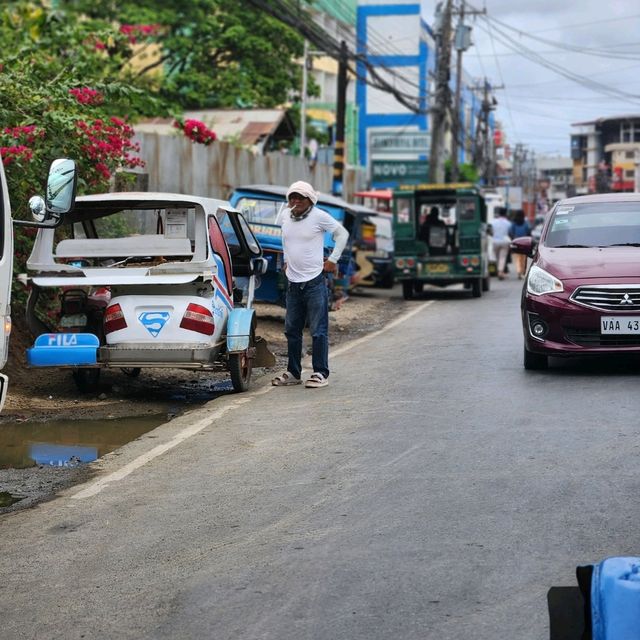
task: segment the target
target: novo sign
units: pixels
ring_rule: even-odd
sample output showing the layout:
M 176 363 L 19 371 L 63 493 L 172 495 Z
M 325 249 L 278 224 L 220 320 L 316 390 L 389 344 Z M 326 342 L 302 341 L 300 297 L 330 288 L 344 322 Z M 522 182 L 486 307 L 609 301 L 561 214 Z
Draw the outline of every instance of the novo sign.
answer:
M 425 155 L 429 153 L 430 149 L 430 137 L 429 133 L 421 131 L 389 132 L 390 131 L 380 132 L 370 131 L 369 152 L 371 158 L 381 154 L 410 154 Z
M 382 184 L 419 183 L 428 181 L 428 162 L 423 160 L 383 160 L 373 159 L 371 162 L 371 176 L 372 184 Z

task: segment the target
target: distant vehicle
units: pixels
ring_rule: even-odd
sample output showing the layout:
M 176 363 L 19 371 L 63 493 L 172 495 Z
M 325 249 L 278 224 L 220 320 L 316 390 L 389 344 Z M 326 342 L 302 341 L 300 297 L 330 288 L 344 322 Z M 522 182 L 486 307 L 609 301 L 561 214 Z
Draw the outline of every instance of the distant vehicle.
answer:
M 531 232 L 531 236 L 535 242 L 539 241 L 541 236 L 542 230 L 544 226 L 545 216 L 536 216 Z
M 235 392 L 244 391 L 249 387 L 255 350 L 256 315 L 252 308 L 255 280 L 266 268 L 258 242 L 241 214 L 225 201 L 182 194 L 126 192 L 77 197 L 72 211 L 65 216 L 63 234 L 40 228 L 27 264 L 32 286 L 27 312 L 27 324 L 37 336 L 34 346 L 26 352 L 29 366 L 71 368 L 80 391 L 95 388 L 102 368 L 117 368 L 129 373 L 147 367 L 182 368 L 203 371 L 228 370 Z M 59 326 L 54 330 L 44 325 L 37 314 L 39 296 L 46 291 L 62 292 L 63 302 Z M 92 304 L 90 319 L 83 301 L 97 294 L 101 290 L 104 305 Z M 71 291 L 85 294 L 72 296 L 65 307 L 64 293 Z M 246 296 L 237 283 L 246 279 Z
M 412 186 L 394 191 L 393 205 L 395 244 L 395 278 L 402 283 L 404 299 L 410 299 L 422 291 L 424 284 L 443 286 L 462 283 L 470 290 L 473 297 L 479 297 L 490 288 L 487 230 L 487 210 L 485 201 L 478 188 L 469 183 L 429 184 Z
M 547 367 L 549 356 L 573 356 L 601 354 L 640 353 L 640 193 L 618 193 L 575 197 L 559 201 L 548 215 L 538 243 L 531 237 L 518 238 L 511 243 L 512 251 L 525 254 L 534 258 L 523 287 L 521 307 L 524 338 L 524 369 L 543 369 Z
M 280 226 L 275 224 L 278 213 L 286 203 L 287 187 L 272 185 L 247 185 L 236 188 L 230 198 L 231 204 L 242 212 L 261 245 L 268 265 L 266 273 L 260 278 L 259 286 L 256 290 L 256 301 L 285 305 L 285 277 L 283 271 L 283 252 Z M 353 248 L 361 234 L 360 222 L 365 216 L 356 213 L 347 201 L 321 192 L 316 206 L 331 215 L 345 227 L 350 235 L 349 241 L 338 264 L 338 272 L 332 282 L 334 299 L 338 299 L 349 291 L 354 284 L 353 279 L 357 269 Z M 331 253 L 334 243 L 330 233 L 326 233 L 324 250 L 326 257 Z
M 496 217 L 495 213 L 496 207 L 506 207 L 506 202 L 504 196 L 497 190 L 487 188 L 483 188 L 482 192 L 487 208 L 487 223 L 490 227 Z M 497 275 L 497 266 L 495 253 L 493 247 L 492 237 L 489 234 L 488 241 L 489 269 L 491 275 Z
M 355 255 L 359 270 L 356 274 L 357 284 L 382 288 L 392 288 L 394 283 L 394 255 L 393 222 L 391 214 L 383 214 L 362 205 L 352 205 L 353 210 L 365 216 L 360 223 L 361 237 Z

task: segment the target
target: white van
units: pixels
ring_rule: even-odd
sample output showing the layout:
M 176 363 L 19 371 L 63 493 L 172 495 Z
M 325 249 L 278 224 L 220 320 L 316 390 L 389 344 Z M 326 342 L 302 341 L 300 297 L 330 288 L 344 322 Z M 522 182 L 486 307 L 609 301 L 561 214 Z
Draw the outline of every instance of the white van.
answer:
M 6 364 L 8 356 L 9 339 L 11 328 L 10 303 L 12 273 L 13 267 L 13 234 L 10 204 L 7 185 L 2 160 L 0 156 L 0 226 L 3 234 L 0 240 L 0 324 L 1 328 L 0 341 L 0 369 L 3 369 Z M 0 412 L 5 402 L 8 383 L 7 375 L 0 373 Z
M 59 224 L 63 215 L 69 211 L 73 205 L 75 194 L 77 173 L 74 161 L 65 159 L 54 160 L 49 171 L 45 198 L 35 196 L 28 202 L 35 221 L 13 221 L 12 217 L 7 184 L 1 157 L 0 159 L 0 226 L 2 233 L 0 241 L 0 332 L 0 369 L 4 368 L 8 358 L 9 340 L 11 329 L 11 312 L 10 308 L 13 271 L 13 226 L 17 225 L 44 228 L 53 228 Z M 8 375 L 0 373 L 0 412 L 4 406 L 8 385 Z
M 486 203 L 487 209 L 487 224 L 491 226 L 495 217 L 495 211 L 497 207 L 505 207 L 506 203 L 502 194 L 497 191 L 489 189 L 483 189 L 482 193 Z M 492 237 L 488 236 L 489 269 L 491 275 L 495 275 L 497 271 L 496 264 L 496 259 L 492 244 Z

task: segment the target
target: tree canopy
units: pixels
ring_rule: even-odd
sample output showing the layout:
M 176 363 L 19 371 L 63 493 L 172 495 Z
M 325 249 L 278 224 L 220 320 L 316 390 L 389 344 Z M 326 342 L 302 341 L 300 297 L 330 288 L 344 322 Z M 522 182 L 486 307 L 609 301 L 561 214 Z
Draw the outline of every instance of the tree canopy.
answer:
M 286 102 L 291 91 L 298 91 L 302 70 L 292 61 L 303 53 L 303 38 L 293 29 L 242 1 L 212 0 L 190 0 L 186 2 L 165 0 L 57 0 L 61 9 L 84 15 L 91 19 L 118 23 L 141 52 L 136 73 L 143 75 L 160 68 L 163 76 L 157 90 L 163 98 L 183 108 L 273 107 Z M 153 49 L 155 44 L 162 45 L 159 50 Z

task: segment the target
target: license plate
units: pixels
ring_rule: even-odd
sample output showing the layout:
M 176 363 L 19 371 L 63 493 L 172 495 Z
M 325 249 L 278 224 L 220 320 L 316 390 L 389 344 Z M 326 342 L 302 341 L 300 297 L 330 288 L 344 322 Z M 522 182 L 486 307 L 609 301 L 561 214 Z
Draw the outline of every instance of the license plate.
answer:
M 624 317 L 616 316 L 603 316 L 601 319 L 601 333 L 609 335 L 619 335 L 640 334 L 640 316 L 628 316 Z
M 446 263 L 428 263 L 424 265 L 424 269 L 427 274 L 443 274 L 449 272 L 449 265 Z
M 87 325 L 87 318 L 86 314 L 71 314 L 62 316 L 59 323 L 60 327 L 65 328 L 79 327 L 83 327 Z

